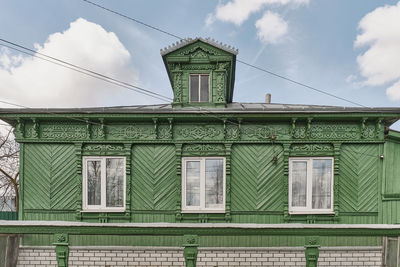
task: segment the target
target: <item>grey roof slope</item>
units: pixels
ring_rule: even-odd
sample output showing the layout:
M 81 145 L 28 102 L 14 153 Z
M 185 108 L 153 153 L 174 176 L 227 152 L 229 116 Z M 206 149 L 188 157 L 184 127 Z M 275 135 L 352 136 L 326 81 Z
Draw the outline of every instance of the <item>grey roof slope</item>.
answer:
M 128 114 L 143 113 L 202 113 L 205 111 L 209 111 L 217 113 L 261 113 L 268 114 L 291 113 L 376 113 L 396 113 L 400 115 L 400 107 L 375 107 L 371 108 L 367 107 L 348 107 L 334 106 L 312 105 L 290 104 L 285 104 L 247 103 L 243 103 L 235 102 L 227 105 L 227 108 L 215 108 L 195 106 L 174 108 L 169 104 L 147 105 L 120 106 L 108 107 L 74 108 L 24 108 L 0 109 L 0 114 L 10 114 L 43 113 L 76 113 L 87 114 L 110 113 L 124 113 Z

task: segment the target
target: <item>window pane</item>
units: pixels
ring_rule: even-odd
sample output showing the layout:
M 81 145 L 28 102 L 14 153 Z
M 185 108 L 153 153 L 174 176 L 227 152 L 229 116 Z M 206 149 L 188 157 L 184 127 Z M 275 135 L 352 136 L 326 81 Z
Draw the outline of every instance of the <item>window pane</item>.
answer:
M 187 161 L 186 164 L 186 206 L 200 206 L 200 161 Z
M 123 198 L 124 190 L 123 186 L 124 182 L 124 160 L 120 158 L 107 158 L 106 161 L 106 207 L 124 207 Z
M 330 159 L 313 159 L 312 183 L 312 209 L 331 209 L 331 194 L 332 160 Z
M 190 75 L 190 101 L 193 102 L 199 102 L 199 75 Z
M 90 160 L 92 161 L 87 161 L 87 201 L 88 205 L 100 205 L 101 203 L 101 161 L 99 160 Z
M 200 94 L 200 102 L 208 102 L 209 100 L 209 75 L 201 75 Z
M 307 182 L 307 162 L 305 161 L 302 162 L 298 161 L 294 161 L 296 162 L 292 162 L 292 171 L 291 169 L 292 177 L 292 207 L 306 207 Z
M 207 208 L 220 207 L 223 203 L 223 159 L 207 159 L 205 167 L 206 168 L 205 179 L 205 207 Z

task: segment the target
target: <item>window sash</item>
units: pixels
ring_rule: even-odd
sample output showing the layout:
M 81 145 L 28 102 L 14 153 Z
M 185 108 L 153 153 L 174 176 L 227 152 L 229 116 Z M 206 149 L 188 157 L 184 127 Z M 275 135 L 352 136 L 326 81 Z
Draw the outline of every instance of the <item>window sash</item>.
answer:
M 125 211 L 126 193 L 126 157 L 111 157 L 83 157 L 83 165 L 82 172 L 83 170 L 82 191 L 82 211 L 87 212 L 100 212 L 104 211 L 111 212 L 121 212 Z M 123 159 L 123 172 L 122 191 L 122 207 L 107 207 L 107 168 L 106 170 L 107 159 Z M 88 162 L 92 161 L 99 161 L 101 165 L 101 176 L 100 180 L 101 186 L 100 201 L 100 205 L 89 205 L 88 196 Z
M 225 196 L 226 180 L 226 176 L 225 157 L 186 157 L 182 159 L 182 212 L 195 213 L 199 213 L 205 211 L 211 213 L 225 213 Z M 206 199 L 206 161 L 211 159 L 222 160 L 223 173 L 222 174 L 222 200 L 221 204 L 213 204 L 208 206 L 207 208 Z M 200 200 L 198 206 L 191 206 L 187 205 L 187 191 L 188 187 L 187 176 L 187 162 L 200 162 Z
M 333 189 L 334 165 L 334 161 L 333 157 L 302 157 L 304 158 L 299 157 L 297 158 L 290 158 L 289 161 L 289 212 L 292 214 L 319 214 L 323 213 L 326 214 L 333 213 Z M 331 160 L 330 169 L 330 173 L 329 180 L 330 184 L 329 189 L 330 196 L 329 199 L 328 208 L 313 208 L 313 183 L 314 173 L 315 169 L 313 168 L 315 160 Z M 293 194 L 294 190 L 293 182 L 297 179 L 294 176 L 294 164 L 301 162 L 306 162 L 307 166 L 306 169 L 306 201 L 304 206 L 294 206 L 292 200 L 293 202 Z
M 195 102 L 204 103 L 209 102 L 210 96 L 210 75 L 208 74 L 191 74 L 189 78 L 189 96 L 190 102 Z M 206 87 L 204 83 L 208 84 L 207 85 Z

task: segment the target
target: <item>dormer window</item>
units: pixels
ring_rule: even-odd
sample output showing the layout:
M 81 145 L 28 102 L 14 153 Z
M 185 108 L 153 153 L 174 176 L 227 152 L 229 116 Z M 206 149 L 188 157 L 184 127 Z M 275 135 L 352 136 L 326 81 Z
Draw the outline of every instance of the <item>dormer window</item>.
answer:
M 191 74 L 190 77 L 190 102 L 209 102 L 209 74 Z

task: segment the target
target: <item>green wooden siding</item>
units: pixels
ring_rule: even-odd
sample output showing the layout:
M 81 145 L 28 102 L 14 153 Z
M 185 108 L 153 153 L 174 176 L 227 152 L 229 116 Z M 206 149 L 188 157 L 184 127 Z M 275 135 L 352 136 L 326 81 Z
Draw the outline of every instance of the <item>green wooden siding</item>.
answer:
M 178 235 L 162 235 L 158 236 L 142 235 L 128 235 L 124 236 L 118 235 L 69 235 L 69 245 L 74 246 L 171 246 L 180 247 L 182 244 L 182 236 Z M 231 235 L 203 235 L 199 237 L 199 243 L 201 247 L 274 247 L 295 246 L 304 247 L 304 236 L 272 235 L 274 236 L 262 235 L 239 236 Z M 382 243 L 382 238 L 378 236 L 320 236 L 320 244 L 323 246 L 380 246 Z M 23 240 L 23 245 L 28 246 L 47 246 L 52 244 L 55 236 L 48 234 L 25 234 Z
M 343 145 L 341 150 L 340 165 L 340 189 L 339 187 L 340 209 L 341 212 L 378 212 L 378 204 L 379 200 L 378 195 L 378 184 L 379 158 L 379 149 L 378 145 L 354 144 L 350 144 L 348 145 Z
M 176 204 L 177 196 L 176 172 L 174 163 L 175 157 L 175 148 L 171 145 L 134 145 L 132 152 L 132 210 L 174 210 Z
M 234 145 L 232 148 L 231 192 L 232 212 L 237 211 L 283 211 L 283 206 L 282 197 L 284 197 L 283 186 L 283 165 L 282 146 L 276 145 L 267 145 L 261 144 L 259 145 Z M 273 161 L 274 157 L 277 157 L 277 162 Z
M 0 211 L 0 220 L 18 220 L 18 212 L 8 211 Z
M 389 139 L 385 144 L 385 153 L 384 164 L 385 176 L 386 180 L 384 186 L 384 194 L 398 194 L 400 198 L 400 141 L 391 140 Z
M 61 144 L 25 144 L 24 164 L 24 209 L 50 210 L 70 210 L 76 208 L 76 162 L 73 145 Z

